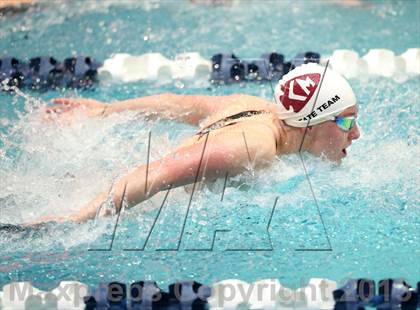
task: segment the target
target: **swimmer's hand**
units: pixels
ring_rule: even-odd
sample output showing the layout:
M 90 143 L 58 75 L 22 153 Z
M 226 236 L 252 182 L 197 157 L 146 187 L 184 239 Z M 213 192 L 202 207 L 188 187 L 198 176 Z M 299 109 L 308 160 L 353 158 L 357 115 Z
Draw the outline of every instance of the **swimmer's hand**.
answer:
M 61 119 L 70 120 L 74 117 L 76 113 L 89 117 L 96 117 L 105 116 L 106 111 L 108 105 L 102 102 L 95 100 L 91 99 L 75 98 L 56 98 L 52 100 L 53 105 L 45 108 L 45 120 Z

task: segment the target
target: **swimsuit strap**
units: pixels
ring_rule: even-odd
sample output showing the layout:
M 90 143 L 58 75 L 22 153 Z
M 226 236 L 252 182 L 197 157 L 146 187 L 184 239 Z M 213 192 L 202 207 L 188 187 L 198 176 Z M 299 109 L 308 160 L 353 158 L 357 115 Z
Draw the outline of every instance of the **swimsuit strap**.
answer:
M 213 130 L 221 128 L 226 126 L 235 124 L 236 123 L 224 124 L 228 121 L 237 119 L 245 117 L 249 117 L 260 114 L 267 113 L 266 111 L 251 110 L 249 111 L 243 111 L 239 113 L 229 116 L 215 122 L 204 128 L 200 130 L 200 131 L 196 134 L 201 136 Z

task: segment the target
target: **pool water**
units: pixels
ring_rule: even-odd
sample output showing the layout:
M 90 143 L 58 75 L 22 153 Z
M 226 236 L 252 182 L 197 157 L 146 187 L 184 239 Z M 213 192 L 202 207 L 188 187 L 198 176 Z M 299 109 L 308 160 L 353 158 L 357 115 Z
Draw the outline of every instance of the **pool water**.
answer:
M 172 190 L 160 210 L 165 192 L 121 215 L 114 239 L 115 217 L 79 224 L 50 224 L 38 230 L 0 233 L 0 287 L 12 281 L 30 281 L 42 288 L 53 288 L 60 280 L 76 280 L 92 285 L 102 281 L 152 279 L 164 286 L 178 279 L 192 279 L 209 284 L 226 278 L 238 278 L 249 282 L 265 278 L 276 278 L 289 287 L 303 286 L 311 277 L 322 277 L 341 282 L 350 277 L 367 277 L 376 280 L 389 277 L 402 277 L 413 284 L 420 278 L 420 236 L 418 123 L 420 82 L 417 77 L 400 84 L 385 78 L 372 77 L 362 80 L 350 80 L 359 102 L 362 137 L 351 146 L 348 156 L 339 168 L 304 153 L 307 177 L 297 154 L 278 158 L 270 169 L 249 172 L 229 180 L 223 195 L 223 179 L 212 188 L 204 187 L 195 193 L 188 209 L 189 195 L 182 189 Z M 0 17 L 0 49 L 3 54 L 23 59 L 41 55 L 50 55 L 59 59 L 75 55 L 88 55 L 102 61 L 118 51 L 139 55 L 149 52 L 159 52 L 171 59 L 178 53 L 195 51 L 208 58 L 219 52 L 233 52 L 241 57 L 255 57 L 274 50 L 283 53 L 288 60 L 297 53 L 309 50 L 328 55 L 336 49 L 353 49 L 363 56 L 370 48 L 387 48 L 399 54 L 412 47 L 419 47 L 419 1 L 366 2 L 362 7 L 346 7 L 329 2 L 303 1 L 245 1 L 228 6 L 211 6 L 183 1 L 146 1 L 139 3 L 124 1 L 41 2 L 22 15 Z M 71 213 L 108 186 L 114 178 L 134 166 L 146 162 L 149 130 L 151 134 L 151 158 L 155 160 L 196 130 L 193 126 L 160 120 L 147 122 L 136 113 L 125 113 L 102 120 L 77 117 L 74 123 L 63 126 L 42 121 L 39 108 L 55 97 L 88 97 L 107 102 L 164 92 L 216 95 L 244 93 L 271 99 L 271 84 L 199 85 L 180 81 L 171 83 L 139 82 L 128 84 L 102 84 L 90 90 L 66 90 L 39 92 L 0 93 L 0 222 L 17 224 L 30 221 L 46 215 Z M 325 227 L 322 223 L 307 179 L 311 182 Z M 329 251 L 296 251 L 303 249 L 316 249 Z M 109 248 L 112 241 L 112 251 L 97 251 Z

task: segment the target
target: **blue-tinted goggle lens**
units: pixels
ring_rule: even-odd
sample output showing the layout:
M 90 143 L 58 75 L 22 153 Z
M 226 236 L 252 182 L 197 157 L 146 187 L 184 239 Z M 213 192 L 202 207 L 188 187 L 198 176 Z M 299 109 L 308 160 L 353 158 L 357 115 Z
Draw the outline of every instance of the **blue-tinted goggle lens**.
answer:
M 353 128 L 356 123 L 356 119 L 354 116 L 342 117 L 338 117 L 335 117 L 335 122 L 339 128 L 345 131 L 349 131 Z

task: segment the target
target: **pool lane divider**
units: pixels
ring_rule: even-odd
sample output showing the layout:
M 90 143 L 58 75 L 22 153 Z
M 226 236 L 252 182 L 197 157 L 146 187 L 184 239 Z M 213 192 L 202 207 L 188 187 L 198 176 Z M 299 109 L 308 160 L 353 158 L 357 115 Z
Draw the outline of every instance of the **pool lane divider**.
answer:
M 242 59 L 233 54 L 219 53 L 208 59 L 195 52 L 178 54 L 172 61 L 159 53 L 149 53 L 141 55 L 132 55 L 124 53 L 115 54 L 102 62 L 96 60 L 91 57 L 80 56 L 67 58 L 61 62 L 50 56 L 33 57 L 26 62 L 13 57 L 6 57 L 0 58 L 0 82 L 3 90 L 10 90 L 14 87 L 45 91 L 51 89 L 82 88 L 88 88 L 100 82 L 105 83 L 127 83 L 141 81 L 157 81 L 161 83 L 169 83 L 175 81 L 209 81 L 213 83 L 226 84 L 241 82 L 257 82 L 280 79 L 286 73 L 303 63 L 314 62 L 325 65 L 328 60 L 331 67 L 348 78 L 362 78 L 370 76 L 380 76 L 393 79 L 398 82 L 403 82 L 420 74 L 420 48 L 411 48 L 400 55 L 396 55 L 393 51 L 382 49 L 370 49 L 366 55 L 360 57 L 358 53 L 352 50 L 336 50 L 330 55 L 322 55 L 310 51 L 298 54 L 291 59 L 286 61 L 283 55 L 275 52 L 263 54 L 259 57 Z
M 54 58 L 49 56 L 41 56 L 32 58 L 27 61 L 22 61 L 13 57 L 6 57 L 0 58 L 0 80 L 3 90 L 9 90 L 10 87 L 15 86 L 19 88 L 24 88 L 36 90 L 43 90 L 69 88 L 87 88 L 99 82 L 98 77 L 98 69 L 102 64 L 89 57 L 80 56 L 67 58 L 60 62 Z
M 306 286 L 294 290 L 283 286 L 277 279 L 265 279 L 250 283 L 235 279 L 227 279 L 208 286 L 191 280 L 175 282 L 169 286 L 167 291 L 162 290 L 155 281 L 143 281 L 133 282 L 128 285 L 120 282 L 100 283 L 94 287 L 90 287 L 80 282 L 72 281 L 62 281 L 59 286 L 50 291 L 42 291 L 32 286 L 30 282 L 16 282 L 5 285 L 0 293 L 0 309 L 4 310 L 17 309 L 65 309 L 69 310 L 84 309 L 183 309 L 187 310 L 208 309 L 258 309 L 345 310 L 360 310 L 368 307 L 384 310 L 414 310 L 420 307 L 419 293 L 420 289 L 420 281 L 414 289 L 402 279 L 385 279 L 378 282 L 378 289 L 372 279 L 350 279 L 340 288 L 335 281 L 319 278 L 312 278 Z

